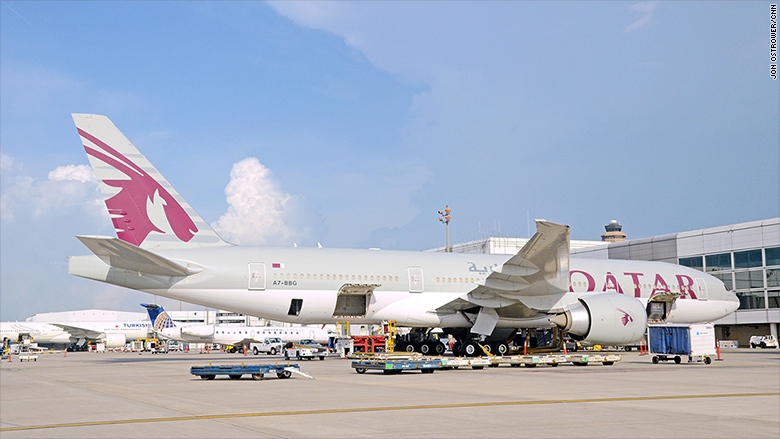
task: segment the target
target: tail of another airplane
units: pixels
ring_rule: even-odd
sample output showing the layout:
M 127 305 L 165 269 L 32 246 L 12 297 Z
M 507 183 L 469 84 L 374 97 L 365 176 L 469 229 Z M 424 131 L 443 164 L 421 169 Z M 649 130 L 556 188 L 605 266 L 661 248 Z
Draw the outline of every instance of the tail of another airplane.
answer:
M 87 114 L 72 114 L 73 118 L 85 149 L 119 239 L 146 249 L 161 249 L 227 245 L 173 187 L 106 116 Z
M 140 305 L 146 308 L 153 326 L 154 331 L 159 332 L 165 329 L 175 327 L 174 323 L 162 306 L 155 304 L 142 304 Z

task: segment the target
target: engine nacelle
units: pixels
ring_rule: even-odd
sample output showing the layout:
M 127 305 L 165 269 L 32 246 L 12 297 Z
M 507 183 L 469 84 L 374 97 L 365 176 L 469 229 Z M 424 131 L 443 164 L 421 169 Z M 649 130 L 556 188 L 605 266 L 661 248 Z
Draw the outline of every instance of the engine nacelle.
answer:
M 196 326 L 189 326 L 181 328 L 181 334 L 184 335 L 199 337 L 206 337 L 214 335 L 214 326 L 200 325 Z
M 581 337 L 583 341 L 591 343 L 609 345 L 620 345 L 634 343 L 643 337 L 647 324 L 646 310 L 640 301 L 632 297 L 616 293 L 604 293 L 578 298 L 579 302 L 567 308 L 565 312 L 554 317 L 550 321 L 562 328 L 566 332 Z
M 107 348 L 115 348 L 124 347 L 127 342 L 125 334 L 117 333 L 113 333 L 111 334 L 106 334 L 105 338 L 102 340 L 106 347 Z

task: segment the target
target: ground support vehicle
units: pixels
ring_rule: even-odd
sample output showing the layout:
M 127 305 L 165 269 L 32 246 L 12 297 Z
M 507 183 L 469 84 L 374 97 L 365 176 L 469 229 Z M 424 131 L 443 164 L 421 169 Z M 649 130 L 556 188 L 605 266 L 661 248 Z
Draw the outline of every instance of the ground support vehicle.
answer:
M 353 342 L 353 350 L 356 352 L 385 352 L 387 349 L 386 336 L 352 336 Z
M 250 343 L 249 347 L 255 356 L 259 354 L 259 353 L 263 352 L 269 355 L 275 355 L 282 352 L 284 346 L 284 342 L 279 338 L 274 337 L 270 338 L 265 338 L 262 342 L 258 342 Z
M 358 374 L 362 374 L 369 370 L 381 370 L 385 374 L 398 374 L 405 370 L 419 370 L 423 373 L 432 373 L 437 369 L 442 368 L 442 361 L 438 359 L 432 359 L 428 357 L 416 356 L 411 358 L 395 357 L 378 357 L 370 358 L 368 357 L 352 362 L 352 366 Z
M 204 380 L 211 380 L 215 379 L 217 375 L 227 375 L 230 379 L 239 380 L 244 374 L 250 374 L 254 380 L 260 380 L 264 378 L 265 374 L 276 373 L 277 377 L 281 379 L 287 379 L 294 373 L 311 378 L 308 374 L 301 372 L 299 366 L 295 364 L 251 365 L 246 365 L 242 363 L 241 365 L 225 365 L 213 366 L 210 364 L 207 366 L 191 366 L 190 374 L 197 376 Z
M 363 373 L 367 370 L 382 370 L 387 374 L 399 373 L 404 370 L 420 370 L 425 373 L 432 373 L 435 369 L 448 370 L 469 367 L 473 370 L 480 370 L 489 367 L 509 366 L 514 367 L 524 366 L 531 368 L 541 365 L 549 365 L 553 367 L 568 363 L 580 366 L 584 366 L 593 363 L 601 363 L 605 365 L 611 365 L 622 359 L 621 355 L 613 354 L 557 355 L 534 355 L 471 357 L 435 357 L 425 356 L 418 354 L 390 353 L 376 355 L 354 354 L 349 357 L 357 360 L 352 362 L 352 367 L 359 373 Z
M 648 326 L 648 344 L 653 363 L 657 364 L 661 361 L 673 361 L 677 364 L 682 363 L 682 356 L 688 356 L 688 362 L 703 362 L 710 365 L 713 358 L 717 353 L 713 324 L 700 324 L 698 325 L 666 325 Z
M 749 343 L 751 348 L 778 348 L 778 342 L 776 336 L 769 334 L 771 335 L 759 336 L 751 336 Z
M 327 348 L 318 349 L 316 347 L 294 344 L 290 347 L 285 347 L 284 352 L 285 360 L 294 357 L 298 360 L 304 359 L 311 360 L 314 358 L 318 358 L 322 361 L 328 355 Z
M 33 361 L 37 362 L 38 356 L 31 351 L 28 346 L 20 346 L 19 352 L 17 356 L 20 362 L 25 361 Z

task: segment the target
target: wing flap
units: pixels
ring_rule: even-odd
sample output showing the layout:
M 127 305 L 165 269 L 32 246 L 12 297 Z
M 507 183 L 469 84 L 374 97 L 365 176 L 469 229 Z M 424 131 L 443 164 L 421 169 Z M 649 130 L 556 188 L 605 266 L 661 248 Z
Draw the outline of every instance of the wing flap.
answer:
M 520 251 L 490 273 L 484 281 L 466 295 L 438 308 L 437 311 L 455 311 L 477 306 L 485 308 L 500 308 L 520 302 L 532 309 L 544 310 L 555 303 L 568 290 L 569 272 L 570 227 L 541 220 L 536 220 L 537 232 Z
M 76 236 L 80 241 L 102 260 L 111 267 L 150 274 L 169 276 L 184 276 L 196 273 L 201 269 L 191 269 L 147 250 L 113 237 L 91 236 Z

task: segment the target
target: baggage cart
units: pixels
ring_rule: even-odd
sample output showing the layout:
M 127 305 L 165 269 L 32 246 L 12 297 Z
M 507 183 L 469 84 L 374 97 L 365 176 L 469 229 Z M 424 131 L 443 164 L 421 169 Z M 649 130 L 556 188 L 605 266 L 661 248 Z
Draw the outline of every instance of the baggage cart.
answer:
M 713 324 L 699 324 L 697 325 L 660 325 L 648 327 L 648 344 L 653 363 L 657 364 L 661 361 L 673 361 L 677 364 L 681 364 L 683 356 L 688 356 L 688 362 L 703 362 L 710 365 L 716 353 L 716 344 Z

